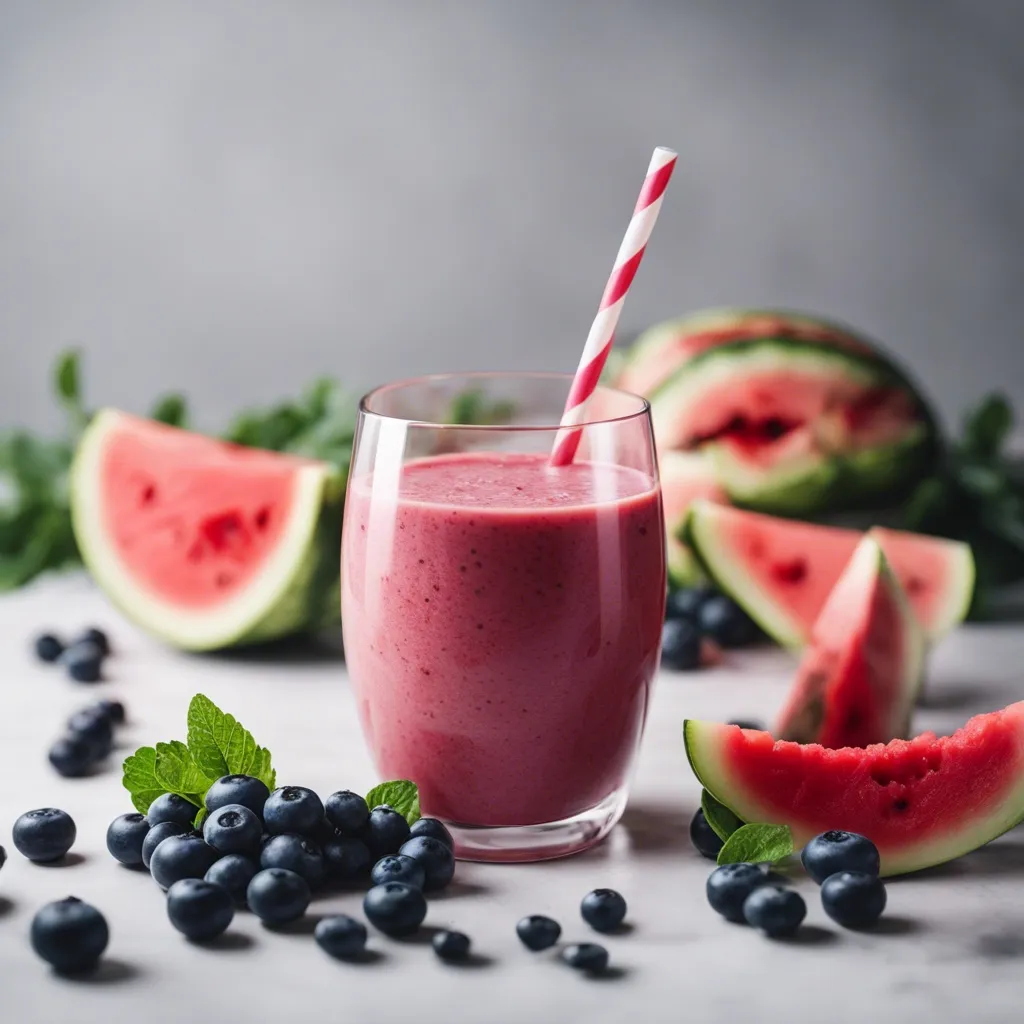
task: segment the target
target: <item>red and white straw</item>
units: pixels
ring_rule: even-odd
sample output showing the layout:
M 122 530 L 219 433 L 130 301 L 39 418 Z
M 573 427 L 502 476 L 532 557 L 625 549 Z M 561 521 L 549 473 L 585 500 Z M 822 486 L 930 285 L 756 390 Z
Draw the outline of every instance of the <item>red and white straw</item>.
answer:
M 675 167 L 677 153 L 659 146 L 654 152 L 631 220 L 627 229 L 589 334 L 571 387 L 550 461 L 555 466 L 567 465 L 573 460 L 583 431 L 577 426 L 585 417 L 587 403 L 595 390 L 614 340 L 614 335 L 624 302 L 641 261 L 661 207 L 664 193 Z

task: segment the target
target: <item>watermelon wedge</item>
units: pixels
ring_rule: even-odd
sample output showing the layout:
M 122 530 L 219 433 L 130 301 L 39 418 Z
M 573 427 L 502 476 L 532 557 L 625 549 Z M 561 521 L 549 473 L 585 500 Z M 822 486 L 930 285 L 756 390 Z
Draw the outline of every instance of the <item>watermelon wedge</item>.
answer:
M 700 453 L 669 452 L 659 455 L 659 469 L 666 526 L 667 560 L 669 583 L 674 589 L 697 585 L 705 578 L 689 548 L 680 536 L 692 502 L 698 498 L 721 500 L 725 497 L 716 483 L 713 466 L 707 458 Z
M 773 733 L 780 739 L 819 744 L 827 748 L 862 747 L 907 736 L 911 715 L 924 675 L 925 638 L 900 584 L 892 572 L 877 540 L 868 535 L 861 540 L 812 627 L 810 642 L 803 655 L 796 680 Z
M 699 500 L 692 504 L 684 535 L 708 575 L 745 608 L 767 633 L 784 646 L 802 647 L 810 636 L 812 626 L 863 535 L 858 531 L 787 520 Z M 963 543 L 898 531 L 876 528 L 871 530 L 904 590 L 929 640 L 935 642 L 965 618 L 974 591 L 974 563 L 970 547 Z
M 949 861 L 982 846 L 1024 820 L 1024 701 L 974 718 L 952 736 L 938 738 L 932 733 L 868 747 L 829 750 L 821 746 L 774 740 L 768 733 L 722 724 L 689 720 L 684 728 L 687 755 L 694 773 L 707 791 L 744 821 L 788 824 L 798 847 L 825 830 L 842 829 L 864 834 L 879 847 L 883 875 L 907 873 Z
M 316 627 L 337 615 L 338 601 L 341 499 L 345 481 L 335 468 L 319 462 L 232 445 L 110 409 L 97 413 L 81 439 L 71 473 L 71 507 L 75 533 L 84 561 L 97 583 L 125 615 L 151 633 L 182 649 L 208 650 L 269 640 Z

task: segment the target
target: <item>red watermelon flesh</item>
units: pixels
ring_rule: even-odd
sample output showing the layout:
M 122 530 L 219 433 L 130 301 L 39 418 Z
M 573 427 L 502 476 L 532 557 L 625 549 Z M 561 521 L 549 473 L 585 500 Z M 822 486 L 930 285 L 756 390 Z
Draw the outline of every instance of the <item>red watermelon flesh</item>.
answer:
M 686 534 L 708 574 L 752 615 L 768 633 L 786 646 L 803 647 L 830 593 L 843 572 L 863 534 L 858 531 L 806 523 L 733 508 L 721 504 L 696 501 L 692 507 Z M 918 620 L 931 640 L 937 639 L 962 620 L 966 613 L 973 590 L 974 569 L 970 548 L 962 543 L 906 532 L 876 528 L 871 531 L 903 588 Z
M 141 431 L 136 423 L 107 440 L 101 467 L 105 526 L 116 552 L 124 562 L 132 564 L 137 577 L 148 589 L 180 606 L 195 608 L 219 604 L 255 576 L 269 553 L 275 549 L 292 507 L 296 470 L 308 461 L 233 445 L 150 422 Z
M 867 746 L 906 736 L 915 699 L 921 687 L 924 661 L 924 641 L 922 631 L 876 540 L 868 536 L 861 541 L 813 625 L 810 642 L 803 655 L 797 677 L 774 732 L 781 739 L 820 744 L 830 748 Z
M 744 821 L 788 824 L 798 847 L 825 830 L 844 829 L 868 836 L 880 850 L 883 875 L 899 874 L 942 863 L 978 848 L 1024 819 L 1024 701 L 995 712 L 977 716 L 951 736 L 940 738 L 931 733 L 862 748 L 829 749 L 773 739 L 769 733 L 715 723 L 688 721 L 685 725 L 686 747 L 691 766 L 704 788 Z

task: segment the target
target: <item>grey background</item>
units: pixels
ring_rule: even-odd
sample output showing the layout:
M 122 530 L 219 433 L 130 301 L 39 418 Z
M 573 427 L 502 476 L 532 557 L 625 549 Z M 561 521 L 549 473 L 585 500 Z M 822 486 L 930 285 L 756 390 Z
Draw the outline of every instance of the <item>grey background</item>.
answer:
M 829 312 L 878 335 L 914 367 L 949 418 L 994 383 L 1024 400 L 1024 361 L 1020 337 L 1024 246 L 1024 5 L 1017 0 L 626 0 L 278 1 L 1 0 L 0 16 L 0 424 L 55 425 L 46 372 L 56 351 L 72 342 L 85 348 L 91 401 L 141 408 L 162 388 L 186 389 L 203 425 L 218 426 L 241 403 L 273 401 L 324 371 L 359 389 L 397 375 L 457 368 L 573 368 L 653 145 L 677 147 L 681 163 L 623 320 L 626 331 L 697 306 L 733 302 L 790 304 Z

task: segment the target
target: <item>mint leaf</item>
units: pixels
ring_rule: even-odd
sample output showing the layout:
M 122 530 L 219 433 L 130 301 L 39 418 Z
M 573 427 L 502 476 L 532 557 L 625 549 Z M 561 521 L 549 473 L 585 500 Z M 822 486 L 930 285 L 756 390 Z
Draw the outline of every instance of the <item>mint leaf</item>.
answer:
M 708 824 L 719 838 L 725 842 L 735 832 L 743 826 L 743 822 L 728 808 L 715 799 L 708 791 L 703 790 L 701 797 L 701 808 Z
M 992 393 L 987 396 L 965 418 L 963 433 L 963 448 L 970 455 L 980 458 L 992 459 L 998 455 L 1013 427 L 1014 417 L 1009 401 L 1004 394 Z
M 201 806 L 195 817 L 193 824 L 193 828 L 198 831 L 201 831 L 207 814 L 206 808 Z
M 196 764 L 188 747 L 180 741 L 173 741 L 169 743 L 157 743 L 156 751 L 155 775 L 157 782 L 163 786 L 167 792 L 174 793 L 200 806 L 207 790 L 213 781 L 204 774 Z
M 204 775 L 213 780 L 228 774 L 248 774 L 260 779 L 270 788 L 274 788 L 275 774 L 271 766 L 269 752 L 258 746 L 252 736 L 233 716 L 222 711 L 205 695 L 198 694 L 193 697 L 188 710 L 188 749 L 195 764 Z
M 722 864 L 747 862 L 756 863 L 780 861 L 795 851 L 789 826 L 760 823 L 745 824 L 731 834 L 718 854 L 717 863 Z
M 185 397 L 178 393 L 171 393 L 160 397 L 150 412 L 150 418 L 159 422 L 176 427 L 184 427 L 187 421 L 187 406 Z
M 380 805 L 387 805 L 404 816 L 410 825 L 414 824 L 421 816 L 419 804 L 419 796 L 416 784 L 408 780 L 397 780 L 382 783 L 370 790 L 365 799 L 371 809 Z
M 141 747 L 132 755 L 125 759 L 123 766 L 123 785 L 130 793 L 133 805 L 141 814 L 146 814 L 151 802 L 168 791 L 158 781 L 155 774 L 157 751 L 152 747 Z

